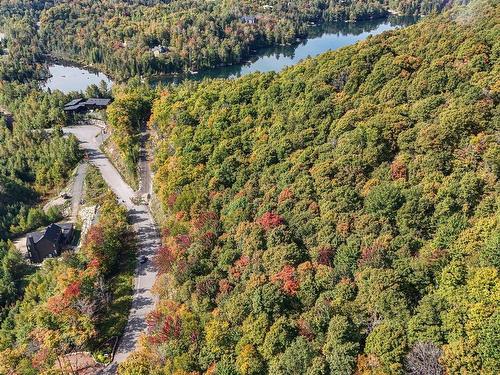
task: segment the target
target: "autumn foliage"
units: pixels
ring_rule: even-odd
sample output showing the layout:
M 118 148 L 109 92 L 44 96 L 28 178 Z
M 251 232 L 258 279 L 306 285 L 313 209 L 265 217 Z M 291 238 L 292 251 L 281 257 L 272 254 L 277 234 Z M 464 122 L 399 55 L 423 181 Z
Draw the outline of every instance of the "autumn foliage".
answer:
M 418 25 L 373 36 L 360 43 L 303 62 L 280 73 L 254 74 L 235 80 L 211 80 L 174 86 L 154 103 L 150 126 L 157 135 L 155 153 L 155 185 L 165 213 L 165 236 L 156 260 L 162 273 L 157 283 L 160 302 L 139 355 L 122 367 L 125 375 L 140 367 L 153 373 L 276 374 L 481 374 L 498 373 L 497 314 L 499 280 L 498 243 L 498 120 L 498 6 L 487 0 L 479 0 L 444 15 L 426 17 Z
M 100 208 L 99 222 L 89 229 L 81 250 L 76 254 L 64 254 L 61 259 L 46 260 L 39 271 L 34 275 L 27 286 L 25 296 L 19 303 L 19 309 L 13 314 L 14 320 L 9 320 L 13 327 L 9 335 L 18 342 L 5 341 L 7 336 L 0 338 L 0 369 L 7 360 L 10 367 L 19 369 L 20 373 L 31 369 L 29 373 L 44 373 L 51 370 L 55 360 L 59 356 L 80 349 L 90 349 L 102 339 L 100 324 L 106 317 L 112 296 L 109 291 L 109 275 L 116 270 L 116 260 L 119 253 L 127 248 L 130 234 L 124 209 L 117 203 L 113 195 L 108 195 Z M 5 345 L 12 345 L 17 351 L 8 351 Z M 24 353 L 20 357 L 15 353 Z
M 278 214 L 271 212 L 267 212 L 260 218 L 259 222 L 264 230 L 269 230 L 277 227 L 283 224 L 283 220 Z
M 295 268 L 286 264 L 280 272 L 272 276 L 271 279 L 272 281 L 279 282 L 283 291 L 287 294 L 292 296 L 296 294 L 299 287 L 299 284 L 296 278 L 295 273 Z

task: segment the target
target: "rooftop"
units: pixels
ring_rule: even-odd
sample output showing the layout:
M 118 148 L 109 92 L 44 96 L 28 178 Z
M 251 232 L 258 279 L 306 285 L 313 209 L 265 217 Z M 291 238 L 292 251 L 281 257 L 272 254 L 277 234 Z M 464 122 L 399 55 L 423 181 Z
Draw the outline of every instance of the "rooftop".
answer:
M 33 239 L 33 242 L 37 242 L 43 237 L 43 233 L 39 232 L 32 232 L 27 234 L 27 237 Z
M 90 98 L 86 100 L 82 99 L 84 98 L 78 98 L 80 99 L 75 99 L 69 102 L 64 106 L 64 110 L 67 111 L 75 111 L 81 109 L 85 109 L 88 107 L 106 107 L 111 101 L 111 99 L 99 98 Z
M 245 15 L 241 17 L 241 21 L 248 23 L 252 23 L 256 22 L 256 17 L 254 16 Z
M 82 104 L 88 105 L 107 106 L 111 101 L 111 99 L 92 98 L 90 98 L 84 103 Z
M 74 99 L 66 104 L 65 107 L 69 107 L 77 105 L 77 104 L 82 102 L 84 100 L 81 98 L 76 98 L 78 99 Z
M 73 111 L 78 109 L 81 108 L 85 107 L 85 105 L 83 104 L 78 104 L 76 105 L 71 105 L 71 106 L 69 105 L 65 106 L 64 109 L 66 111 Z
M 55 224 L 53 223 L 48 226 L 44 232 L 32 232 L 27 234 L 27 238 L 33 239 L 33 242 L 37 243 L 40 239 L 45 238 L 52 242 L 56 242 L 59 241 L 61 234 L 65 234 L 69 233 L 73 227 L 73 223 L 67 223 Z
M 59 241 L 62 231 L 61 227 L 59 225 L 55 224 L 50 224 L 47 228 L 45 232 L 44 237 L 48 240 L 55 243 Z

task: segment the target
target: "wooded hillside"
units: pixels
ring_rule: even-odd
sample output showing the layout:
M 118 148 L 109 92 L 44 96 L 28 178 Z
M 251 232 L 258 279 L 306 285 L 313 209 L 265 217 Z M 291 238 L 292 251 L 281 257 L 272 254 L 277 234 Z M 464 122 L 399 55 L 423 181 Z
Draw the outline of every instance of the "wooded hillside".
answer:
M 149 319 L 148 332 L 140 351 L 121 367 L 121 374 L 199 373 L 218 374 L 394 374 L 450 373 L 491 374 L 500 372 L 499 258 L 500 240 L 498 179 L 500 174 L 499 119 L 500 34 L 498 2 L 478 1 L 403 30 L 387 32 L 350 47 L 306 61 L 279 74 L 254 74 L 238 80 L 218 80 L 186 84 L 164 92 L 154 105 L 150 127 L 156 132 L 155 185 L 167 215 L 162 246 L 156 260 L 161 272 L 156 289 L 161 301 Z

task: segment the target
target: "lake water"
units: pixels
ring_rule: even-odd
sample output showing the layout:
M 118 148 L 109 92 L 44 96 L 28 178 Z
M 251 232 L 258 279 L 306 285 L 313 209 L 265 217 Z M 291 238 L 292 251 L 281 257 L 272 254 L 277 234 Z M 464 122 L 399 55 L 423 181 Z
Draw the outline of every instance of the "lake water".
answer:
M 45 90 L 49 89 L 53 91 L 55 90 L 59 90 L 65 93 L 68 93 L 72 91 L 84 91 L 89 86 L 93 84 L 99 85 L 100 81 L 105 81 L 109 88 L 112 84 L 112 80 L 104 74 L 100 72 L 87 70 L 87 69 L 74 66 L 55 64 L 48 67 L 51 77 L 44 83 L 43 88 Z
M 292 45 L 270 47 L 256 51 L 254 56 L 244 63 L 215 68 L 194 74 L 165 77 L 160 80 L 164 83 L 177 83 L 185 79 L 200 80 L 204 78 L 234 78 L 256 72 L 280 71 L 286 67 L 291 66 L 310 56 L 313 57 L 330 50 L 335 50 L 365 39 L 370 35 L 374 35 L 400 27 L 409 26 L 418 20 L 413 17 L 390 16 L 388 18 L 351 23 L 341 22 L 327 25 L 311 27 L 309 38 Z M 48 68 L 52 76 L 43 87 L 52 90 L 58 89 L 66 93 L 72 91 L 83 91 L 91 84 L 98 84 L 102 79 L 110 86 L 113 82 L 103 73 L 92 72 L 86 69 L 72 66 L 53 65 Z
M 312 27 L 309 33 L 309 37 L 294 45 L 278 46 L 261 49 L 245 63 L 215 68 L 193 75 L 189 78 L 199 80 L 205 78 L 235 78 L 256 72 L 280 71 L 287 67 L 294 65 L 308 57 L 313 57 L 328 51 L 344 47 L 365 39 L 370 35 L 376 35 L 386 31 L 414 24 L 418 19 L 414 17 L 391 16 L 387 18 L 355 22 L 357 23 L 339 22 L 334 24 Z M 164 80 L 177 82 L 179 78 Z

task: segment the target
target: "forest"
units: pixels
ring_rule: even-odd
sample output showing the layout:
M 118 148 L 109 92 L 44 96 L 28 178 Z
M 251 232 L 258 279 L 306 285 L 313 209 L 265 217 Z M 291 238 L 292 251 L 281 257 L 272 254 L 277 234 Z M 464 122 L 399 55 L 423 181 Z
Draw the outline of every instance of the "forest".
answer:
M 500 8 L 495 0 L 478 0 L 407 28 L 384 33 L 348 47 L 307 60 L 280 73 L 253 74 L 237 80 L 206 80 L 200 83 L 189 82 L 165 90 L 153 104 L 149 125 L 154 137 L 155 189 L 165 212 L 163 243 L 155 259 L 160 274 L 155 287 L 160 302 L 149 317 L 147 332 L 138 351 L 120 366 L 120 374 L 362 374 L 492 374 L 500 372 L 500 278 L 499 142 Z
M 8 126 L 4 119 L 0 117 L 0 265 L 0 322 L 4 319 L 4 314 L 22 293 L 27 275 L 33 272 L 22 257 L 8 240 L 19 234 L 35 229 L 61 219 L 59 212 L 55 207 L 45 212 L 40 208 L 40 204 L 45 198 L 64 185 L 81 157 L 77 140 L 73 137 L 63 137 L 60 127 L 64 122 L 62 111 L 58 106 L 61 97 L 37 93 L 18 83 L 3 82 L 0 88 L 0 108 L 3 100 L 12 94 L 17 96 L 10 107 L 16 110 L 13 125 Z M 50 133 L 43 129 L 54 125 Z
M 0 58 L 0 249 L 0 325 L 2 325 L 13 307 L 22 296 L 35 270 L 14 247 L 10 241 L 18 235 L 59 220 L 61 214 L 55 207 L 45 212 L 40 207 L 44 200 L 64 186 L 81 156 L 76 138 L 62 136 L 61 128 L 68 120 L 62 109 L 67 97 L 60 92 L 56 93 L 41 92 L 36 81 L 43 75 L 44 70 L 43 65 L 37 62 L 40 56 L 35 30 L 27 20 L 19 20 L 12 23 L 8 33 L 7 45 L 8 53 Z
M 29 22 L 37 32 L 38 46 L 43 54 L 96 67 L 120 81 L 139 75 L 151 76 L 166 73 L 194 71 L 241 61 L 257 48 L 278 44 L 295 43 L 298 38 L 307 37 L 310 23 L 324 23 L 339 21 L 350 21 L 387 16 L 390 11 L 406 15 L 419 15 L 437 12 L 456 3 L 465 3 L 466 0 L 443 1 L 439 0 L 400 1 L 392 0 L 348 0 L 344 1 L 326 0 L 301 0 L 292 2 L 283 0 L 256 1 L 238 0 L 208 2 L 203 0 L 100 1 L 84 0 L 72 1 L 64 0 L 46 1 L 0 0 L 0 21 L 9 31 L 12 20 Z M 16 65 L 25 63 L 21 60 Z

